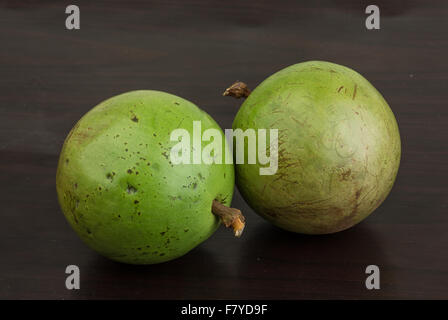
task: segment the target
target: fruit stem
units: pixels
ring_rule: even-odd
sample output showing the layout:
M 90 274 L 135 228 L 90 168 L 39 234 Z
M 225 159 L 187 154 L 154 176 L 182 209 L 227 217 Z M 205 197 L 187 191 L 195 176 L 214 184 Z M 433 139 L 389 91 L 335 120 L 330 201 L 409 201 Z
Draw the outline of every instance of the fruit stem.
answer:
M 238 99 L 242 97 L 247 98 L 250 94 L 251 92 L 247 86 L 244 82 L 236 81 L 236 82 L 232 84 L 229 88 L 227 88 L 223 94 L 223 96 L 230 96 Z
M 240 210 L 235 208 L 231 208 L 226 206 L 222 204 L 217 200 L 213 200 L 212 207 L 212 213 L 219 217 L 220 219 L 227 228 L 232 227 L 236 237 L 240 237 L 242 235 L 245 225 L 245 219 Z

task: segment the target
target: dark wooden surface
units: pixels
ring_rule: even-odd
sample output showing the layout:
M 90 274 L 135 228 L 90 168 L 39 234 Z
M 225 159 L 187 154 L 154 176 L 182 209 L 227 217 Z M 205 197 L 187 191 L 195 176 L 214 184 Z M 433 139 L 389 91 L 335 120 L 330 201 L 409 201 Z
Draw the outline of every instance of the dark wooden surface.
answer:
M 81 7 L 81 31 L 65 30 L 65 3 L 58 1 L 0 1 L 0 298 L 67 299 L 123 298 L 162 299 L 168 298 L 243 299 L 269 298 L 274 299 L 334 298 L 341 299 L 448 298 L 448 124 L 448 6 L 446 1 L 374 1 L 381 9 L 381 31 L 367 31 L 364 25 L 366 4 L 359 1 L 292 1 L 279 4 L 275 1 L 75 1 Z M 133 89 L 158 89 L 176 94 L 194 102 L 211 114 L 225 128 L 229 128 L 241 101 L 221 97 L 222 90 L 234 80 L 245 80 L 252 88 L 275 71 L 292 64 L 313 59 L 327 60 L 349 66 L 360 72 L 382 92 L 397 117 L 401 131 L 403 154 L 399 175 L 390 196 L 368 219 L 348 231 L 326 236 L 303 236 L 276 229 L 254 214 L 237 192 L 233 204 L 245 212 L 248 222 L 244 236 L 237 241 L 223 229 L 183 258 L 165 264 L 149 266 L 129 266 L 108 261 L 86 247 L 69 227 L 58 206 L 55 189 L 55 174 L 58 155 L 65 137 L 76 121 L 93 106 L 108 97 Z M 381 272 L 381 290 L 365 290 L 365 267 L 370 264 L 379 265 Z M 81 290 L 65 290 L 65 266 L 75 264 L 81 268 Z

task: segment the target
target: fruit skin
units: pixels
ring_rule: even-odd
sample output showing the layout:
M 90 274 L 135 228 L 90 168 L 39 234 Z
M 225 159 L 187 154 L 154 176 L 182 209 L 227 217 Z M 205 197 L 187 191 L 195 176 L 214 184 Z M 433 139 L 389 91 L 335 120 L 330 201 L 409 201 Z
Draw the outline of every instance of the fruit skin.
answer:
M 233 129 L 264 128 L 278 128 L 278 170 L 275 175 L 259 176 L 259 168 L 265 165 L 236 164 L 237 186 L 245 199 L 256 212 L 274 224 L 287 230 L 307 234 L 323 234 L 336 232 L 349 228 L 365 218 L 380 205 L 390 192 L 398 171 L 401 153 L 400 135 L 394 115 L 381 94 L 360 74 L 344 66 L 322 61 L 311 61 L 290 66 L 269 77 L 256 88 L 244 102 L 233 123 Z
M 212 201 L 216 198 L 228 206 L 232 199 L 234 183 L 234 165 L 214 164 L 209 165 L 191 164 L 172 165 L 170 161 L 170 150 L 177 142 L 170 142 L 170 135 L 173 129 L 184 128 L 192 134 L 193 120 L 201 121 L 203 131 L 209 128 L 221 129 L 211 117 L 192 103 L 179 97 L 163 92 L 141 90 L 118 95 L 101 103 L 86 114 L 73 128 L 66 139 L 59 160 L 56 183 L 59 202 L 68 222 L 86 244 L 101 254 L 113 260 L 133 264 L 150 264 L 163 262 L 182 256 L 209 237 L 219 226 L 219 220 L 211 211 Z

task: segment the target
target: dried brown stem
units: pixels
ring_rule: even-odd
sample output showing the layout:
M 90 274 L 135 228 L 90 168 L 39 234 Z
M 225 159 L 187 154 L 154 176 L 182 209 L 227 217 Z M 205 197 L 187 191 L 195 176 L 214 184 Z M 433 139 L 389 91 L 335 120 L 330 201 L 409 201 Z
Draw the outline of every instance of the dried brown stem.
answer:
M 238 99 L 242 97 L 246 98 L 250 95 L 251 91 L 248 89 L 247 85 L 243 82 L 237 81 L 228 88 L 227 88 L 223 94 L 223 96 L 230 96 Z
M 240 237 L 243 232 L 245 225 L 245 219 L 240 210 L 233 208 L 228 207 L 222 204 L 218 200 L 214 200 L 212 204 L 212 213 L 218 216 L 223 223 L 227 228 L 232 227 L 235 236 Z

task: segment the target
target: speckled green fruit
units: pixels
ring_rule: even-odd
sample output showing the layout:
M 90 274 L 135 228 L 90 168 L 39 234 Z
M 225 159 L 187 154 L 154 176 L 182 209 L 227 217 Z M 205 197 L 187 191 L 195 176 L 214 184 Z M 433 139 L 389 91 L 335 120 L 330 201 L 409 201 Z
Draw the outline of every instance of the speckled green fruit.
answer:
M 398 171 L 401 151 L 400 135 L 394 115 L 381 94 L 360 74 L 344 66 L 322 61 L 311 61 L 290 66 L 269 77 L 250 94 L 239 111 L 233 123 L 233 128 L 278 129 L 278 170 L 275 175 L 259 176 L 259 168 L 266 166 L 246 164 L 236 165 L 237 185 L 245 199 L 257 213 L 279 227 L 296 232 L 310 234 L 321 234 L 337 232 L 351 227 L 365 218 L 380 205 L 390 192 Z
M 134 91 L 113 97 L 101 103 L 90 111 L 76 124 L 67 137 L 60 155 L 57 173 L 57 191 L 60 204 L 68 222 L 86 244 L 102 255 L 116 261 L 133 264 L 150 264 L 163 262 L 182 256 L 212 235 L 220 224 L 219 220 L 211 211 L 213 199 L 217 199 L 224 204 L 230 204 L 233 195 L 234 179 L 234 165 L 214 164 L 209 165 L 195 164 L 172 164 L 170 160 L 171 147 L 178 143 L 169 141 L 173 129 L 184 128 L 192 135 L 193 121 L 201 121 L 202 131 L 211 128 L 222 130 L 211 117 L 192 103 L 174 95 L 156 91 Z

